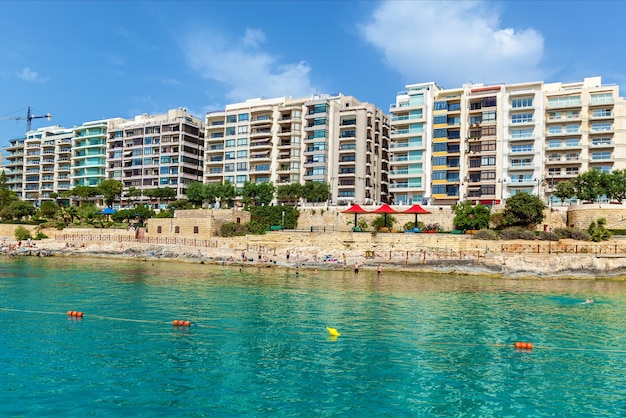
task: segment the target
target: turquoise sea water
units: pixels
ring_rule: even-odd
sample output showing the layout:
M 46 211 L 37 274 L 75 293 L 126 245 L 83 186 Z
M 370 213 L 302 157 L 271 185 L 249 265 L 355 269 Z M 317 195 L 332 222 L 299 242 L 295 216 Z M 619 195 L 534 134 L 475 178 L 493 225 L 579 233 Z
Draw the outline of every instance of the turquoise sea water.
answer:
M 122 416 L 251 416 L 352 417 L 475 416 L 486 417 L 549 416 L 626 416 L 626 282 L 616 281 L 509 280 L 473 277 L 433 276 L 384 272 L 380 279 L 375 272 L 302 272 L 265 268 L 238 268 L 158 262 L 48 258 L 0 259 L 0 416 Z M 517 350 L 512 347 L 513 341 L 533 341 L 534 350 Z M 190 319 L 192 327 L 173 327 L 173 319 Z M 342 336 L 332 339 L 325 327 L 336 327 Z M 69 310 L 84 312 L 84 318 L 67 318 Z M 595 304 L 581 304 L 588 296 L 596 300 Z

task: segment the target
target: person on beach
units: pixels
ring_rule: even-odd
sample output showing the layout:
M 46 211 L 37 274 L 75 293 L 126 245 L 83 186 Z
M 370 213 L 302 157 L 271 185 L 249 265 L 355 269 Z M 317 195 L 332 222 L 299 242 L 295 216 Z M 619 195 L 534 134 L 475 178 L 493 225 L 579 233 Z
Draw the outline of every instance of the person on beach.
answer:
M 290 251 L 288 249 L 286 252 L 286 261 L 289 262 L 290 255 Z
M 379 277 L 382 273 L 382 266 L 383 265 L 379 264 L 377 270 L 377 274 Z
M 354 265 L 354 273 L 357 274 L 359 273 L 359 264 L 357 260 Z

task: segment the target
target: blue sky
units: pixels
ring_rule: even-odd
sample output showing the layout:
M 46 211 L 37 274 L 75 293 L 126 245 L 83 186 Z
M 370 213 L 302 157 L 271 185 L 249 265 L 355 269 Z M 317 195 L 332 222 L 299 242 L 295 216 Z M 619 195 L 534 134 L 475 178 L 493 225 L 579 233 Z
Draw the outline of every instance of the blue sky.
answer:
M 51 112 L 53 121 L 33 120 L 33 128 L 52 125 L 71 127 L 88 121 L 111 117 L 129 118 L 142 113 L 159 113 L 182 106 L 197 116 L 252 97 L 307 96 L 316 92 L 353 95 L 363 101 L 374 103 L 386 111 L 406 84 L 434 81 L 444 87 L 458 87 L 467 82 L 578 81 L 587 76 L 602 76 L 604 84 L 615 83 L 626 86 L 625 30 L 626 2 L 614 1 L 469 1 L 228 1 L 142 1 L 64 1 L 1 1 L 0 10 L 0 118 L 25 117 L 28 105 L 36 116 Z M 0 147 L 24 133 L 26 122 L 0 119 Z

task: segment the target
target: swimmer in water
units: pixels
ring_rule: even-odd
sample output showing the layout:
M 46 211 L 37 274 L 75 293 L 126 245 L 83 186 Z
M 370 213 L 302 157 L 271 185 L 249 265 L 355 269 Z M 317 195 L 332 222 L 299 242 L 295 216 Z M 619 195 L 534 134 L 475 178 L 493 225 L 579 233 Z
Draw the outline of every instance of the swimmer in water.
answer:
M 592 299 L 587 298 L 585 302 L 582 303 L 585 304 L 593 304 L 594 302 L 594 300 Z

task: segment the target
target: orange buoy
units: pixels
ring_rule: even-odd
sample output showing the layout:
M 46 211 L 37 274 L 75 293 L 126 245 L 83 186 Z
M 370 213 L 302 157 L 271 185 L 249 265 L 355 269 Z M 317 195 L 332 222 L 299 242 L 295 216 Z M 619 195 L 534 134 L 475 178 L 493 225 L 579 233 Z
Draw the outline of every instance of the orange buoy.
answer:
M 520 349 L 531 349 L 533 348 L 533 344 L 529 342 L 515 342 L 514 345 L 515 348 Z
M 174 326 L 191 326 L 191 322 L 190 321 L 180 320 L 174 320 L 173 323 Z
M 191 324 L 191 322 L 189 321 L 185 321 L 184 324 L 184 326 L 190 326 Z

